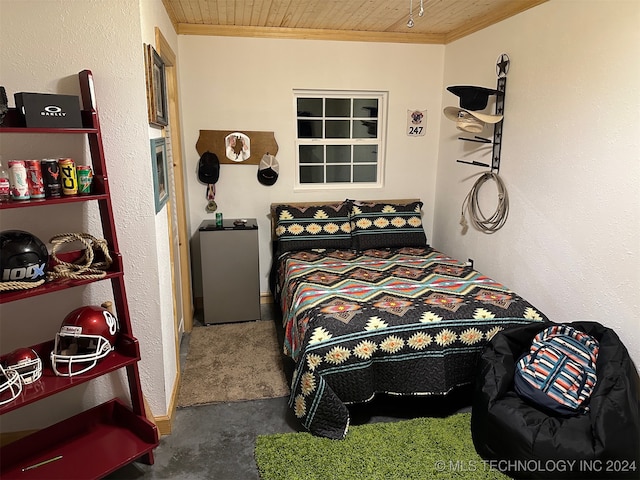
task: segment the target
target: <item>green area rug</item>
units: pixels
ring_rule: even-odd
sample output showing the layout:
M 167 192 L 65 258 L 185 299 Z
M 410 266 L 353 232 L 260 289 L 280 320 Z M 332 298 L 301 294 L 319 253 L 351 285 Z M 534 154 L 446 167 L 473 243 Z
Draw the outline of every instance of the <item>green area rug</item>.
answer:
M 332 440 L 313 436 L 308 433 L 290 433 L 258 436 L 256 444 L 255 458 L 262 480 L 398 480 L 455 479 L 460 480 L 509 479 L 505 475 L 485 464 L 473 446 L 470 428 L 471 413 L 461 413 L 445 418 L 423 418 L 387 423 L 374 423 L 350 427 L 345 440 Z

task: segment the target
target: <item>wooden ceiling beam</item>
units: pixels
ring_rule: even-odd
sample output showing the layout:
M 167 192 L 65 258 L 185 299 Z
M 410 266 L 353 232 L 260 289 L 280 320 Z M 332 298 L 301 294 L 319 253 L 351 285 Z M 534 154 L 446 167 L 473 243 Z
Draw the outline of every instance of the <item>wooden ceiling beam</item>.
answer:
M 398 43 L 431 44 L 444 44 L 446 39 L 444 34 L 434 34 L 383 32 L 354 31 L 340 30 L 298 28 L 263 27 L 242 27 L 223 25 L 215 25 L 189 24 L 179 23 L 177 27 L 177 34 L 183 35 L 225 36 L 240 37 L 273 38 L 349 41 Z

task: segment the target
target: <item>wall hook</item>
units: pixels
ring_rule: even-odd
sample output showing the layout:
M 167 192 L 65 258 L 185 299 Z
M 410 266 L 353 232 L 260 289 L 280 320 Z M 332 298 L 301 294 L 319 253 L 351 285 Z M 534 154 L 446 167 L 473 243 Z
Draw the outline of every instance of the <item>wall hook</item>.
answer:
M 461 140 L 473 142 L 484 143 L 488 144 L 492 143 L 492 140 L 487 138 L 478 136 L 474 136 L 474 138 L 457 137 L 460 141 Z
M 492 167 L 488 164 L 476 161 L 473 161 L 455 160 L 459 163 L 463 163 L 472 165 L 476 166 L 487 167 L 487 168 Z

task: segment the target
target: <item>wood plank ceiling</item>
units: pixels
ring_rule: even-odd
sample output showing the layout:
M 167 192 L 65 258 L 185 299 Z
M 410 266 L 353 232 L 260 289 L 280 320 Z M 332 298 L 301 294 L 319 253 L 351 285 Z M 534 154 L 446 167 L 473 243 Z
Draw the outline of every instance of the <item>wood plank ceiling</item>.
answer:
M 178 34 L 313 39 L 413 43 L 445 44 L 460 38 L 543 3 L 549 0 L 423 0 L 424 16 L 419 16 L 420 0 L 162 0 L 165 8 Z M 407 27 L 411 3 L 413 4 L 413 28 Z

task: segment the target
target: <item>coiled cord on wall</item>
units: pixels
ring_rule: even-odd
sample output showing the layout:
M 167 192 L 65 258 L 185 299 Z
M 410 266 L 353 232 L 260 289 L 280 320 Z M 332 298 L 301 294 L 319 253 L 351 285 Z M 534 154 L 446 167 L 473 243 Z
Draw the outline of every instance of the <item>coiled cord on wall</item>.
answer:
M 485 172 L 474 184 L 464 200 L 462 206 L 461 218 L 460 223 L 463 228 L 462 234 L 466 232 L 468 225 L 465 216 L 465 210 L 468 210 L 471 223 L 477 229 L 484 233 L 491 234 L 502 228 L 508 218 L 509 206 L 508 194 L 505 186 L 498 174 L 491 172 Z M 498 204 L 496 209 L 490 217 L 485 217 L 480 207 L 478 197 L 480 189 L 485 182 L 492 178 L 496 183 L 498 191 Z

